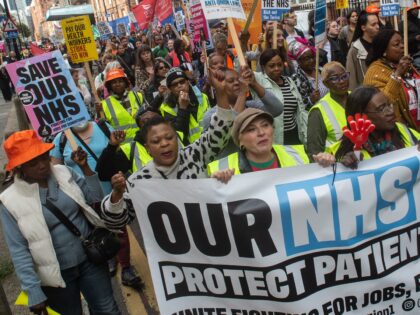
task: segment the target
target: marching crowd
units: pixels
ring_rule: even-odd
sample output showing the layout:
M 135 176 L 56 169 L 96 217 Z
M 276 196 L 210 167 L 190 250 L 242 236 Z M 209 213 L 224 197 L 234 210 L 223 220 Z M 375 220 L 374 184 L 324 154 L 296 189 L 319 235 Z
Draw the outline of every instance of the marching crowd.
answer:
M 72 63 L 63 46 L 58 47 L 66 58 L 79 93 L 92 114 L 92 119 L 71 128 L 79 149 L 73 151 L 65 133 L 60 133 L 42 143 L 31 129 L 9 135 L 4 144 L 12 184 L 0 196 L 0 216 L 15 268 L 23 289 L 28 294 L 30 310 L 37 314 L 46 314 L 47 305 L 61 314 L 81 315 L 80 291 L 84 295 L 92 314 L 121 314 L 113 297 L 110 281 L 120 263 L 122 284 L 139 288 L 143 283 L 130 262 L 130 243 L 126 227 L 136 216 L 125 186 L 151 178 L 168 179 L 192 179 L 212 177 L 227 184 L 233 175 L 283 167 L 292 167 L 315 162 L 327 167 L 337 162 L 356 169 L 358 160 L 353 151 L 353 144 L 342 134 L 349 115 L 364 114 L 376 127 L 362 148 L 362 158 L 366 159 L 399 149 L 417 145 L 420 135 L 420 76 L 419 72 L 420 36 L 419 9 L 416 5 L 408 10 L 408 55 L 404 57 L 404 43 L 402 34 L 380 16 L 378 7 L 368 6 L 364 11 L 348 10 L 347 23 L 333 20 L 328 22 L 326 38 L 319 47 L 319 64 L 317 68 L 314 44 L 314 13 L 309 14 L 308 35 L 296 28 L 297 18 L 293 10 L 283 16 L 281 21 L 264 23 L 257 45 L 248 45 L 249 33 L 243 32 L 239 37 L 248 64 L 239 66 L 236 50 L 229 47 L 226 23 L 221 21 L 212 28 L 213 50 L 205 52 L 193 47 L 187 33 L 177 34 L 170 25 L 139 33 L 96 42 L 101 60 L 90 64 L 95 76 L 95 87 L 88 88 L 81 67 Z M 82 242 L 98 226 L 118 232 L 120 248 L 115 258 L 99 265 L 90 261 Z M 10 99 L 7 74 L 2 67 L 0 77 L 4 99 Z M 66 221 L 70 221 L 79 233 L 75 233 Z M 101 102 L 95 102 L 94 91 L 99 95 Z

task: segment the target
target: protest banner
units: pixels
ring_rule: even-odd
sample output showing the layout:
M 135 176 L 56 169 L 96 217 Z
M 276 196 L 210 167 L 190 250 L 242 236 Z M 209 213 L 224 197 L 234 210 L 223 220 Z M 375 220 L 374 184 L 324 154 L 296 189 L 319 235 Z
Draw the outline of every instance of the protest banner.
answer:
M 60 51 L 55 51 L 46 53 L 27 59 L 19 61 L 6 65 L 6 69 L 14 85 L 16 92 L 22 103 L 34 129 L 40 137 L 46 137 L 55 134 L 80 123 L 90 119 L 87 109 L 70 73 L 65 64 Z
M 178 31 L 182 31 L 185 27 L 185 19 L 182 8 L 177 8 L 174 15 L 175 19 L 175 21 L 176 27 Z
M 245 14 L 242 7 L 240 0 L 201 0 L 202 8 L 207 19 L 208 20 L 217 19 L 221 19 L 226 18 L 228 23 L 228 29 L 231 36 L 238 55 L 239 62 L 241 66 L 246 65 L 245 57 L 242 51 L 241 45 L 234 25 L 233 18 L 239 19 L 246 20 Z
M 139 4 L 133 7 L 132 11 L 138 23 L 141 30 L 143 30 L 147 29 L 148 25 L 153 21 L 154 16 L 155 0 L 144 0 Z
M 112 33 L 112 31 L 109 25 L 109 23 L 102 21 L 97 23 L 97 27 L 101 37 L 101 39 L 108 39 Z
M 341 10 L 344 9 L 349 8 L 349 5 L 348 0 L 336 0 L 336 8 L 337 10 Z
M 400 11 L 399 0 L 381 0 L 381 15 L 384 17 L 392 16 L 396 16 L 400 15 Z
M 191 0 L 191 5 L 189 11 L 190 12 L 191 22 L 193 26 L 193 40 L 195 46 L 197 43 L 201 43 L 200 48 L 202 45 L 203 38 L 206 42 L 206 48 L 209 49 L 209 46 L 213 46 L 211 37 L 210 30 L 208 23 L 203 12 L 200 0 Z
M 87 15 L 85 15 L 66 19 L 62 20 L 62 27 L 63 33 L 65 40 L 68 53 L 70 56 L 73 63 L 79 63 L 91 61 L 98 59 L 98 55 L 89 18 Z
M 208 20 L 230 18 L 235 18 L 239 19 L 246 20 L 246 17 L 243 10 L 240 0 L 201 0 L 202 7 L 205 15 Z
M 292 1 L 286 0 L 262 0 L 262 20 L 265 21 L 280 21 L 283 15 L 289 11 L 290 9 L 290 2 Z
M 119 23 L 116 25 L 117 29 L 117 35 L 120 36 L 125 36 L 127 33 L 127 29 L 125 24 L 123 23 Z
M 261 0 L 243 0 L 241 1 L 244 12 L 248 19 L 245 21 L 237 19 L 234 19 L 235 28 L 238 33 L 242 31 L 247 32 L 250 34 L 249 42 L 253 44 L 257 44 L 259 36 L 262 31 L 262 25 L 261 4 Z M 234 43 L 229 35 L 229 44 Z
M 275 315 L 298 314 L 312 315 L 339 314 L 365 315 L 382 314 L 420 314 L 420 247 L 420 210 L 419 153 L 416 147 L 397 151 L 360 163 L 357 171 L 339 165 L 335 175 L 332 168 L 323 168 L 316 164 L 235 175 L 227 185 L 212 179 L 182 180 L 164 180 L 154 179 L 129 182 L 128 189 L 142 233 L 161 315 L 211 314 L 230 315 Z

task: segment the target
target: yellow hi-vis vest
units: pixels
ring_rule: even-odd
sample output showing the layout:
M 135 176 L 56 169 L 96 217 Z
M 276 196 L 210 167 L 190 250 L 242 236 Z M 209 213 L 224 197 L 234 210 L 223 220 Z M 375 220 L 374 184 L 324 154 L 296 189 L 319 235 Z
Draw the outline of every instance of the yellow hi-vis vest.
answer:
M 278 159 L 280 167 L 289 167 L 307 164 L 309 164 L 309 159 L 304 149 L 304 145 L 292 145 L 288 146 L 282 145 L 273 145 L 273 149 Z M 211 162 L 207 167 L 209 177 L 214 173 L 220 170 L 229 169 L 235 169 L 235 175 L 240 174 L 239 163 L 239 156 L 238 151 L 222 159 Z
M 199 102 L 197 114 L 197 121 L 193 115 L 190 115 L 189 124 L 189 133 L 188 137 L 189 143 L 192 143 L 199 138 L 204 128 L 200 125 L 205 113 L 209 107 L 208 96 L 201 92 L 201 96 L 197 96 Z M 173 108 L 166 103 L 164 103 L 160 106 L 160 110 L 163 117 L 169 115 L 177 117 L 178 107 Z
M 345 111 L 345 109 L 331 97 L 330 93 L 328 93 L 316 104 L 311 108 L 309 112 L 310 112 L 314 109 L 318 109 L 322 116 L 327 132 L 327 137 L 325 143 L 325 147 L 329 147 L 336 142 L 340 140 L 343 134 L 342 128 L 347 125 Z
M 143 145 L 136 141 L 131 141 L 130 143 L 126 143 L 121 145 L 120 148 L 121 150 L 130 162 L 132 162 L 130 172 L 133 173 L 145 166 L 148 163 L 152 160 L 152 158 L 149 154 L 146 149 Z
M 143 103 L 143 97 L 141 93 L 137 93 L 138 100 L 135 95 L 131 90 L 128 94 L 130 105 L 130 111 L 132 112 L 127 111 L 124 107 L 114 96 L 110 96 L 103 101 L 102 100 L 102 105 L 106 119 L 115 130 L 122 130 L 126 131 L 125 143 L 129 142 L 134 139 L 135 134 L 139 129 L 136 123 L 135 117 L 140 107 Z
M 400 134 L 405 148 L 411 147 L 417 144 L 418 140 L 420 140 L 420 133 L 410 128 L 409 129 L 406 125 L 396 122 L 396 126 Z M 335 143 L 325 151 L 332 154 L 335 155 L 339 148 L 340 147 L 341 141 L 339 141 Z M 363 155 L 363 159 L 366 160 L 371 158 L 371 155 L 366 150 L 362 149 L 361 151 Z

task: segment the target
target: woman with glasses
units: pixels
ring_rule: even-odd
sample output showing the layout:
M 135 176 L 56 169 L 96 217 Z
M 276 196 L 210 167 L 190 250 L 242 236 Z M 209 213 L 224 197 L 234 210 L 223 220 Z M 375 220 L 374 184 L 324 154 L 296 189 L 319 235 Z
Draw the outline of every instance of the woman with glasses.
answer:
M 166 75 L 166 86 L 169 88 L 170 92 L 164 103 L 160 107 L 161 115 L 166 119 L 172 122 L 176 131 L 180 134 L 184 145 L 187 145 L 192 143 L 198 139 L 203 131 L 202 122 L 205 113 L 209 107 L 208 97 L 195 86 L 190 85 L 187 75 L 179 68 L 171 68 Z
M 397 31 L 390 29 L 383 29 L 376 37 L 373 42 L 375 49 L 369 54 L 367 62 L 369 66 L 364 79 L 364 84 L 375 86 L 381 90 L 395 106 L 394 108 L 397 120 L 418 131 L 420 130 L 420 114 L 418 109 L 420 105 L 420 98 L 416 84 L 420 78 L 419 74 L 412 65 L 412 58 L 408 56 L 404 56 L 404 46 L 402 36 Z
M 420 138 L 420 134 L 416 131 L 397 121 L 394 109 L 394 105 L 390 103 L 386 95 L 377 88 L 369 86 L 363 86 L 354 90 L 348 97 L 346 108 L 346 117 L 357 113 L 366 114 L 367 118 L 376 126 L 375 130 L 369 135 L 368 140 L 363 146 L 362 151 L 362 158 L 366 159 L 400 149 L 415 146 Z M 331 147 L 330 152 L 335 154 L 337 161 L 341 162 L 346 166 L 353 168 L 357 167 L 358 160 L 353 151 L 353 143 L 347 138 L 343 136 L 342 140 Z
M 342 138 L 342 128 L 346 125 L 345 106 L 349 94 L 348 90 L 349 86 L 349 74 L 341 63 L 333 61 L 325 65 L 321 73 L 321 77 L 323 82 L 329 91 L 317 104 L 310 109 L 308 120 L 308 127 L 307 152 L 310 157 L 320 152 L 324 152 L 326 147 L 330 146 Z
M 303 100 L 305 107 L 307 110 L 314 105 L 317 101 L 328 93 L 328 88 L 320 81 L 318 82 L 318 86 L 316 86 L 316 71 L 320 72 L 320 70 L 315 69 L 316 62 L 315 61 L 315 48 L 309 44 L 306 40 L 298 38 L 289 45 L 289 57 L 297 64 L 296 73 L 291 76 L 297 86 Z
M 157 110 L 160 106 L 168 93 L 168 89 L 163 81 L 165 80 L 166 74 L 169 70 L 170 66 L 167 61 L 162 58 L 158 57 L 155 62 L 154 69 L 154 75 L 152 80 L 149 86 L 145 92 L 145 96 L 148 103 L 152 108 Z
M 154 75 L 154 68 L 155 62 L 152 51 L 150 47 L 146 45 L 142 45 L 137 51 L 136 56 L 135 79 L 135 85 L 138 91 L 145 92 L 148 88 L 151 83 Z

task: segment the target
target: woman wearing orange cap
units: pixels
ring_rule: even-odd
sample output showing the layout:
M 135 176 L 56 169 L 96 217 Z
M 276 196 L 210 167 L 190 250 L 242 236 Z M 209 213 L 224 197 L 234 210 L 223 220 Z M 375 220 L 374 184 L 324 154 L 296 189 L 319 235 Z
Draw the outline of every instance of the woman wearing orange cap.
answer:
M 28 305 L 35 314 L 47 314 L 46 305 L 63 315 L 81 315 L 80 293 L 82 292 L 92 311 L 96 314 L 120 314 L 114 298 L 106 264 L 96 265 L 87 260 L 81 239 L 71 232 L 53 213 L 51 209 L 62 212 L 77 228 L 83 237 L 87 237 L 94 226 L 104 226 L 103 222 L 89 205 L 101 200 L 102 192 L 98 177 L 88 166 L 86 153 L 79 149 L 73 155 L 73 160 L 81 169 L 85 178 L 64 166 L 60 165 L 51 166 L 49 152 L 55 145 L 41 142 L 33 130 L 25 130 L 13 134 L 4 141 L 4 148 L 8 158 L 7 170 L 14 170 L 14 182 L 0 196 L 0 215 L 6 240 L 12 257 L 16 273 L 20 280 L 22 288 L 28 295 Z

